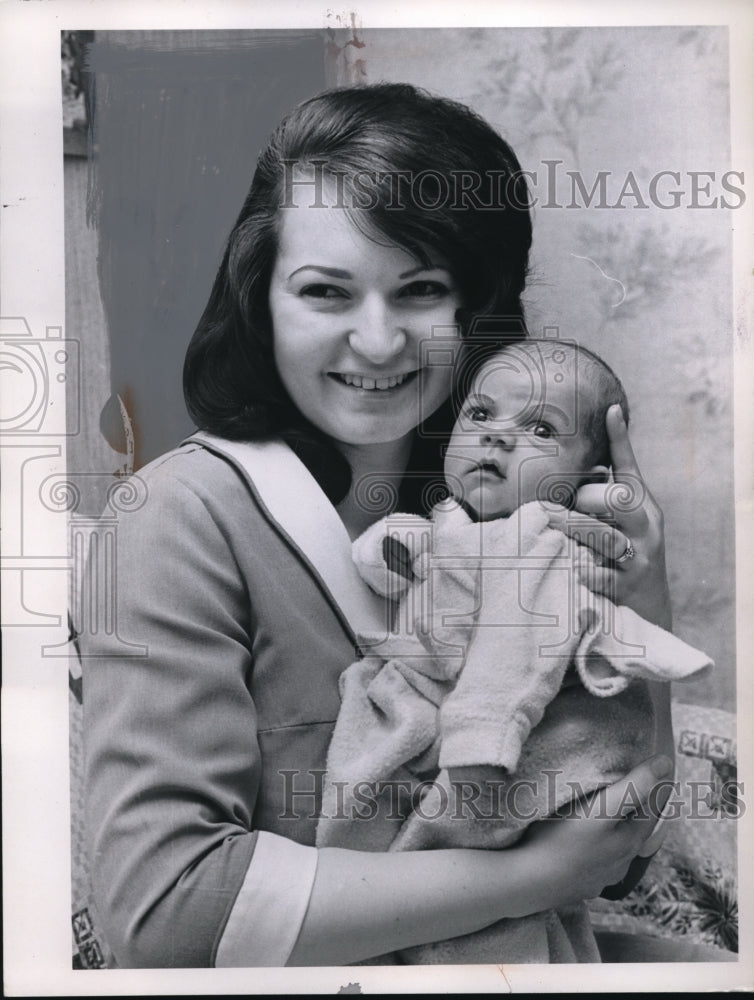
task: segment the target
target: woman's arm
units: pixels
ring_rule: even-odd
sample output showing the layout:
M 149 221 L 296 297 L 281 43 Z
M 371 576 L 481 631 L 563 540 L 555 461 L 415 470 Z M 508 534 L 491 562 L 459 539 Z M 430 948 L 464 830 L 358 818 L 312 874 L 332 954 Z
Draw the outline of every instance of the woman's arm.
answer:
M 310 905 L 288 965 L 344 965 L 411 946 L 471 933 L 503 918 L 523 916 L 597 896 L 605 885 L 620 881 L 654 824 L 648 806 L 653 787 L 671 766 L 666 758 L 655 758 L 638 766 L 624 779 L 604 791 L 588 816 L 543 821 L 531 827 L 522 843 L 502 851 L 462 850 L 437 850 L 400 853 L 368 854 L 331 848 L 321 850 Z M 644 817 L 618 818 L 624 800 L 645 805 Z
M 245 682 L 251 663 L 248 636 L 249 602 L 227 541 L 199 497 L 178 479 L 159 470 L 146 476 L 147 500 L 141 508 L 122 514 L 118 523 L 115 628 L 106 628 L 106 616 L 78 637 L 82 654 L 87 820 L 93 893 L 105 935 L 121 967 L 209 966 L 220 932 L 249 867 L 257 841 L 252 825 L 262 764 L 256 739 L 255 708 Z
M 644 481 L 631 445 L 628 430 L 620 406 L 614 405 L 607 410 L 606 423 L 611 453 L 612 481 L 605 484 L 589 484 L 578 491 L 575 512 L 553 515 L 551 523 L 576 539 L 593 547 L 594 558 L 583 560 L 581 567 L 581 581 L 592 591 L 606 595 L 616 603 L 626 605 L 648 620 L 668 630 L 672 628 L 672 612 L 666 566 L 663 513 Z M 647 682 L 655 713 L 655 751 L 674 761 L 675 751 L 671 712 L 671 688 L 669 683 Z M 641 853 L 647 857 L 660 847 L 665 832 L 662 828 L 644 843 Z M 616 562 L 626 551 L 630 540 L 633 558 Z
M 626 605 L 647 620 L 668 630 L 672 629 L 672 613 L 665 558 L 664 521 L 662 511 L 644 482 L 631 445 L 627 427 L 620 406 L 612 405 L 607 412 L 606 423 L 611 453 L 612 483 L 584 485 L 578 492 L 575 511 L 564 514 L 552 514 L 551 524 L 576 539 L 593 547 L 594 557 L 581 563 L 581 580 L 588 589 L 608 596 L 614 603 Z M 648 682 L 655 713 L 655 751 L 674 760 L 675 751 L 671 712 L 671 689 L 668 683 Z M 660 846 L 660 834 L 648 842 L 647 848 L 655 850 Z M 632 558 L 615 561 L 626 552 L 629 541 L 634 554 Z

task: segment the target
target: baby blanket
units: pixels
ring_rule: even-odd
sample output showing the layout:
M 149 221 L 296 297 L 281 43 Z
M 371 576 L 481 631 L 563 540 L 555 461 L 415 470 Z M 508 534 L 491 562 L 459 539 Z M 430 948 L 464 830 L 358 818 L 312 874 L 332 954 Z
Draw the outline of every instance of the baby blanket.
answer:
M 652 752 L 654 728 L 651 700 L 640 679 L 682 680 L 711 667 L 711 660 L 679 639 L 579 584 L 573 571 L 573 541 L 548 525 L 548 511 L 537 502 L 524 505 L 507 519 L 473 523 L 460 506 L 451 503 L 436 506 L 432 520 L 397 513 L 377 523 L 354 542 L 354 558 L 364 579 L 379 592 L 399 598 L 392 632 L 359 636 L 364 655 L 341 675 L 342 704 L 330 747 L 317 844 L 367 850 L 407 850 L 448 847 L 502 848 L 513 844 L 531 823 L 617 779 Z M 439 963 L 599 961 L 584 905 L 516 920 L 504 920 L 478 933 L 402 952 L 400 961 Z M 384 557 L 387 539 L 401 542 L 412 555 L 413 580 L 390 570 Z

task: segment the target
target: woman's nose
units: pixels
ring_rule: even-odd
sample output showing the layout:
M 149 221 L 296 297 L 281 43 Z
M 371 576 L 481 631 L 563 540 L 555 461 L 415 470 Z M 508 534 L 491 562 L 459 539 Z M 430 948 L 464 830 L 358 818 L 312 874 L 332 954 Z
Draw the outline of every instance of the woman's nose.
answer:
M 376 365 L 384 364 L 399 355 L 406 345 L 407 334 L 387 305 L 379 301 L 367 301 L 359 312 L 348 336 L 349 344 L 353 351 Z

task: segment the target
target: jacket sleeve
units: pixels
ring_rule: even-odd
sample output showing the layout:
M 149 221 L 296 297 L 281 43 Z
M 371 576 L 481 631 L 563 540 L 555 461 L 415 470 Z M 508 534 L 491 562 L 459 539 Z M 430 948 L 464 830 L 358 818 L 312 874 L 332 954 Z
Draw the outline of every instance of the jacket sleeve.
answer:
M 115 573 L 115 619 L 92 615 L 91 626 L 79 635 L 83 673 L 88 833 L 93 894 L 106 936 L 119 964 L 124 967 L 206 967 L 216 964 L 218 949 L 230 965 L 283 965 L 294 944 L 313 882 L 316 851 L 270 833 L 257 834 L 252 824 L 261 770 L 255 710 L 246 682 L 251 667 L 252 603 L 223 529 L 190 486 L 171 476 L 149 478 L 147 500 L 140 509 L 119 516 Z M 291 850 L 296 853 L 299 878 L 286 878 L 282 897 L 275 901 L 276 856 L 289 869 Z M 258 846 L 264 863 L 254 864 Z

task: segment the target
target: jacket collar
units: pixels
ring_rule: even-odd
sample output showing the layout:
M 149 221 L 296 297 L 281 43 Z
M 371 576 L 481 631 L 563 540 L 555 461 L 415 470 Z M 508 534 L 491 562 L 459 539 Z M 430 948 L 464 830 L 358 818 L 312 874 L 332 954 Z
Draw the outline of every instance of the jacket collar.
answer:
M 352 559 L 351 542 L 346 529 L 337 512 L 313 476 L 288 445 L 280 441 L 251 442 L 227 440 L 200 430 L 187 439 L 232 462 L 247 482 L 268 519 L 298 552 L 309 570 L 318 581 L 354 635 L 388 632 L 389 607 L 385 599 L 374 593 L 361 578 Z

